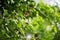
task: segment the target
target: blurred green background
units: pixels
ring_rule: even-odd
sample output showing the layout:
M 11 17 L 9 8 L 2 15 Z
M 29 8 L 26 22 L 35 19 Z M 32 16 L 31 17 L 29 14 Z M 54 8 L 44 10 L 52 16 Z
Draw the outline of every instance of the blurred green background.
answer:
M 36 3 L 34 0 L 1 0 L 0 14 L 0 40 L 60 40 L 59 36 L 60 38 L 60 10 L 58 6 L 57 5 L 53 6 L 51 6 L 47 4 L 46 4 L 41 1 L 37 4 Z

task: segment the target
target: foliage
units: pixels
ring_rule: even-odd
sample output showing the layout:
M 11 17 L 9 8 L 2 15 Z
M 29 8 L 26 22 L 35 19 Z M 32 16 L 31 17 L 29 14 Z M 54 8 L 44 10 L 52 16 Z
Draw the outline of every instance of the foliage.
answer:
M 59 28 L 58 23 L 60 26 L 60 13 L 58 7 L 54 7 L 47 5 L 49 4 L 43 4 L 45 3 L 41 2 L 38 4 L 37 4 L 32 0 L 5 0 L 3 4 L 4 4 L 3 8 L 2 8 L 4 12 L 3 15 L 0 20 L 0 40 L 30 40 L 28 39 L 35 40 L 53 40 L 55 35 L 55 32 L 56 34 L 59 30 Z M 57 38 L 55 39 L 57 40 Z

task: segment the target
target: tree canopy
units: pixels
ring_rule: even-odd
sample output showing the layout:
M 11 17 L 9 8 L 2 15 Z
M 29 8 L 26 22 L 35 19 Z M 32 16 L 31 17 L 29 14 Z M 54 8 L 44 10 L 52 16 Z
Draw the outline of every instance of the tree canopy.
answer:
M 60 40 L 59 38 L 60 36 L 60 11 L 58 7 L 56 6 L 51 6 L 47 4 L 45 4 L 42 2 L 38 3 L 40 4 L 35 4 L 37 3 L 33 0 L 1 0 L 0 13 L 0 40 Z

